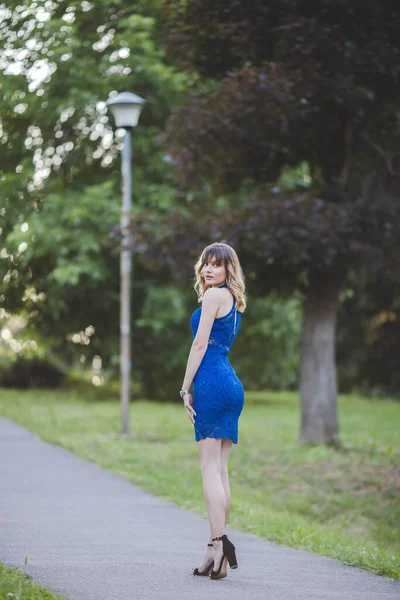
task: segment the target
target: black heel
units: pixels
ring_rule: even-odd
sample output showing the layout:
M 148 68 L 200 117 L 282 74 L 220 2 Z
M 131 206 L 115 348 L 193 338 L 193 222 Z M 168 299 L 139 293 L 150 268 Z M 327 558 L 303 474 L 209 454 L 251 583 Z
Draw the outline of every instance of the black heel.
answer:
M 223 554 L 220 565 L 218 571 L 211 570 L 210 577 L 212 579 L 218 579 L 226 577 L 227 574 L 226 569 L 226 562 L 228 562 L 231 569 L 235 569 L 239 567 L 236 558 L 235 547 L 225 534 L 224 536 L 218 537 L 213 539 L 213 541 L 223 541 Z
M 214 565 L 214 561 L 212 561 L 209 567 L 204 571 L 199 571 L 199 569 L 197 568 L 193 569 L 193 575 L 200 576 L 206 576 L 210 575 L 211 571 L 212 570 Z M 214 544 L 210 543 L 206 546 L 211 547 L 213 547 L 213 545 Z

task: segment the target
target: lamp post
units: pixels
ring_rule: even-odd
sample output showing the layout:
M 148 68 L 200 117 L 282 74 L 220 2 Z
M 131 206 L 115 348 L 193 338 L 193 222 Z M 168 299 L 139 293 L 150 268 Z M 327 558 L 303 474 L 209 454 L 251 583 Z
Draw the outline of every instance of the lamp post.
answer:
M 130 390 L 131 360 L 131 266 L 132 259 L 130 225 L 132 188 L 131 176 L 132 168 L 132 130 L 137 124 L 145 100 L 134 94 L 127 92 L 123 92 L 112 98 L 107 103 L 114 116 L 116 127 L 125 129 L 123 144 L 121 165 L 122 179 L 121 241 L 120 264 L 120 291 L 121 295 L 120 308 L 120 376 L 121 398 L 121 434 L 129 434 L 129 412 Z

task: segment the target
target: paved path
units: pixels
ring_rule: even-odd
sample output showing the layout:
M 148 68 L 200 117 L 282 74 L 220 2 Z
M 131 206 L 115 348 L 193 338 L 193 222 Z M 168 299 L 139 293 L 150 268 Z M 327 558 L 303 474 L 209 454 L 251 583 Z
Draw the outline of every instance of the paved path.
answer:
M 373 575 L 360 569 L 345 566 L 336 561 L 305 552 L 281 547 L 235 530 L 229 531 L 238 551 L 239 570 L 229 570 L 226 580 L 217 581 L 191 576 L 191 568 L 197 564 L 208 535 L 207 522 L 169 503 L 149 495 L 123 480 L 61 448 L 43 442 L 35 435 L 8 420 L 0 419 L 0 561 L 9 566 L 23 566 L 25 552 L 29 555 L 27 571 L 36 582 L 71 600 L 230 600 L 400 600 L 400 582 Z

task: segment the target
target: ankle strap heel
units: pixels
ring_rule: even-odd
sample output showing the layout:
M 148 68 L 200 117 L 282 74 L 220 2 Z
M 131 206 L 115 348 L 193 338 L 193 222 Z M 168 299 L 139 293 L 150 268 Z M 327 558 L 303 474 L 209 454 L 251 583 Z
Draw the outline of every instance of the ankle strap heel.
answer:
M 226 557 L 228 561 L 230 568 L 234 569 L 238 568 L 237 558 L 235 552 L 235 547 L 232 542 L 228 539 L 226 535 L 224 535 L 219 537 L 213 538 L 212 541 L 223 541 L 223 553 Z
M 200 576 L 209 576 L 212 570 L 214 565 L 214 561 L 212 561 L 210 565 L 203 571 L 199 571 L 198 567 L 192 570 L 193 575 Z M 209 547 L 213 547 L 213 545 L 212 543 L 208 543 L 207 546 Z

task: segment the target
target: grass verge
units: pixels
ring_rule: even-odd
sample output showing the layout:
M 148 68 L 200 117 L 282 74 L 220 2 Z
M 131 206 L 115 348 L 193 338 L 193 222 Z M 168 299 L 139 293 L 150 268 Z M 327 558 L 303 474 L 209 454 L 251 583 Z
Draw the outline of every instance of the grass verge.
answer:
M 400 404 L 390 399 L 375 401 L 354 396 L 343 396 L 338 400 L 342 444 L 340 448 L 298 445 L 299 401 L 296 393 L 248 392 L 246 396 L 246 405 L 240 423 L 240 440 L 231 453 L 230 470 L 233 502 L 230 519 L 230 525 L 283 545 L 315 552 L 393 578 L 400 578 L 400 452 L 398 430 Z M 197 451 L 191 427 L 180 405 L 135 401 L 129 410 L 133 438 L 119 437 L 119 404 L 115 399 L 99 401 L 93 390 L 31 391 L 1 390 L 0 414 L 39 434 L 42 439 L 58 444 L 133 482 L 148 491 L 205 517 L 205 513 Z
M 62 600 L 62 598 L 53 594 L 49 591 L 33 582 L 30 576 L 14 568 L 7 567 L 0 563 L 0 600 Z

